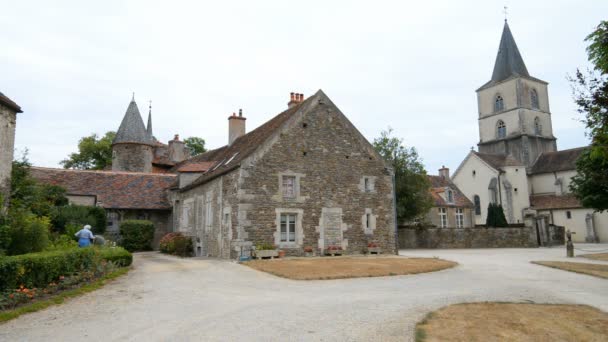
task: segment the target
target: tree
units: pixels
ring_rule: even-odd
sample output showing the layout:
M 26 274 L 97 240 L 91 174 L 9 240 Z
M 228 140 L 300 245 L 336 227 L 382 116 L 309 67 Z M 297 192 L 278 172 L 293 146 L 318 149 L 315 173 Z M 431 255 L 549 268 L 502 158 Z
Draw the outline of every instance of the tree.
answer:
M 586 37 L 585 41 L 591 42 L 587 48 L 588 58 L 594 66 L 594 71 L 589 71 L 586 76 L 578 69 L 574 78 L 570 78 L 575 102 L 578 107 L 578 112 L 586 116 L 582 121 L 586 127 L 586 135 L 591 138 L 591 146 L 583 152 L 576 163 L 577 175 L 572 178 L 570 189 L 585 207 L 593 208 L 598 211 L 608 210 L 608 21 L 602 21 L 595 31 Z
M 189 148 L 191 152 L 191 155 L 195 155 L 203 153 L 207 151 L 205 147 L 205 141 L 203 138 L 197 137 L 189 137 L 185 139 L 184 140 L 185 146 Z
M 487 213 L 486 223 L 486 227 L 507 227 L 508 225 L 502 206 L 493 203 L 489 203 Z
M 432 198 L 429 193 L 430 187 L 430 182 L 419 155 L 414 147 L 408 148 L 403 145 L 402 139 L 391 136 L 392 132 L 390 127 L 387 131 L 382 131 L 379 138 L 374 139 L 373 145 L 380 155 L 393 167 L 395 175 L 395 179 L 397 214 L 398 222 L 406 222 L 422 217 L 429 211 L 433 204 Z
M 100 138 L 95 134 L 81 138 L 78 145 L 78 153 L 71 153 L 68 158 L 61 161 L 60 164 L 62 164 L 64 168 L 69 169 L 69 168 L 86 170 L 90 169 L 95 170 L 101 170 L 112 163 L 112 142 L 116 134 L 114 131 L 108 131 L 104 136 Z

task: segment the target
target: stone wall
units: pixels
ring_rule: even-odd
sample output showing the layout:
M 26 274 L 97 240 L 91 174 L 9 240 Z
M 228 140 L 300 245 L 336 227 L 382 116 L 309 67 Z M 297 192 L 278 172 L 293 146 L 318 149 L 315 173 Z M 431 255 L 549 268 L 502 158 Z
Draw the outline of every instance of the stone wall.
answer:
M 526 227 L 492 228 L 469 228 L 459 229 L 449 228 L 445 229 L 437 228 L 421 228 L 399 227 L 398 232 L 399 248 L 403 249 L 414 248 L 479 248 L 534 247 L 538 247 L 536 233 L 532 228 Z
M 134 143 L 120 143 L 112 146 L 113 150 L 112 163 L 112 171 L 144 172 L 148 173 L 152 171 L 152 164 L 153 154 L 152 147 L 147 145 Z
M 0 211 L 7 205 L 10 195 L 10 191 L 11 173 L 14 149 L 16 114 L 13 110 L 1 104 L 0 105 L 0 198 L 3 202 L 0 202 Z

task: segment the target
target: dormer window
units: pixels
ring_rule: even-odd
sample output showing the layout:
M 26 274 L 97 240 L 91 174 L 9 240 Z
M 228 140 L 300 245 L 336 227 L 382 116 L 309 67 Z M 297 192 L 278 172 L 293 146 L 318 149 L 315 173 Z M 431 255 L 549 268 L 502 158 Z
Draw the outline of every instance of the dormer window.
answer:
M 537 91 L 534 89 L 532 89 L 530 94 L 531 102 L 531 107 L 534 109 L 539 109 L 539 101 Z
M 535 135 L 541 135 L 542 131 L 542 126 L 541 126 L 539 117 L 535 117 L 534 122 L 534 131 Z
M 447 192 L 447 202 L 450 203 L 454 203 L 454 199 L 453 192 L 451 189 L 448 189 Z
M 499 95 L 497 95 L 495 99 L 494 110 L 495 112 L 499 112 L 504 110 L 504 103 L 503 98 Z
M 499 120 L 497 123 L 497 138 L 505 138 L 506 136 L 506 126 L 504 122 L 505 121 Z

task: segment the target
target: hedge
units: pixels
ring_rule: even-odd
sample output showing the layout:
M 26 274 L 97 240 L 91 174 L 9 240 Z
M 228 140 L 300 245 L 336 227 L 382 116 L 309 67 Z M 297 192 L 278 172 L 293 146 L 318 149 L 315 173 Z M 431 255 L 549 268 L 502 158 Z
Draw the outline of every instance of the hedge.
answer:
M 120 233 L 122 238 L 121 245 L 129 251 L 143 251 L 152 250 L 152 240 L 153 242 L 155 228 L 153 222 L 146 220 L 126 220 L 120 223 Z
M 73 274 L 82 270 L 89 270 L 95 267 L 103 260 L 111 261 L 121 266 L 127 266 L 131 264 L 132 260 L 132 254 L 121 248 L 75 248 L 71 249 L 47 252 L 33 253 L 0 258 L 0 291 L 14 289 L 22 285 L 29 288 L 38 287 L 44 287 L 63 276 Z
M 184 235 L 179 232 L 173 232 L 165 235 L 160 241 L 159 248 L 162 253 L 170 254 L 179 256 L 184 257 L 189 257 L 193 255 L 193 247 L 192 238 Z

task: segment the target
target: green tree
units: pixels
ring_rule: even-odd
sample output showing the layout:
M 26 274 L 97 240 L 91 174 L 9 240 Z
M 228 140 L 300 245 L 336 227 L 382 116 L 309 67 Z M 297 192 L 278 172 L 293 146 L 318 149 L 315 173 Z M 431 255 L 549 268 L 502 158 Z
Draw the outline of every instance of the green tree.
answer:
M 189 137 L 185 139 L 184 140 L 185 146 L 189 148 L 191 152 L 191 155 L 195 155 L 203 153 L 207 151 L 205 147 L 205 141 L 203 138 L 197 137 Z
M 101 170 L 112 164 L 112 142 L 116 134 L 114 131 L 107 131 L 103 137 L 100 137 L 96 134 L 84 137 L 79 140 L 77 153 L 71 153 L 68 158 L 61 161 L 60 163 L 64 168 L 81 169 L 86 170 L 90 169 L 95 170 Z
M 429 193 L 430 187 L 430 182 L 419 155 L 414 147 L 408 148 L 403 145 L 403 140 L 392 136 L 392 130 L 390 127 L 387 131 L 382 131 L 379 138 L 374 139 L 373 145 L 380 155 L 393 167 L 395 174 L 395 179 L 397 214 L 398 222 L 402 223 L 423 217 L 429 211 L 433 204 L 432 198 Z
M 493 203 L 489 203 L 487 212 L 486 225 L 488 227 L 507 227 L 508 225 L 502 206 Z
M 593 208 L 600 212 L 608 208 L 608 21 L 602 21 L 594 31 L 584 39 L 590 43 L 587 49 L 589 61 L 594 65 L 594 71 L 589 71 L 586 76 L 578 69 L 575 77 L 570 79 L 573 90 L 574 100 L 578 107 L 578 112 L 586 116 L 582 121 L 586 127 L 586 135 L 591 138 L 591 146 L 583 152 L 577 162 L 577 175 L 572 178 L 570 189 L 581 201 L 583 206 Z

